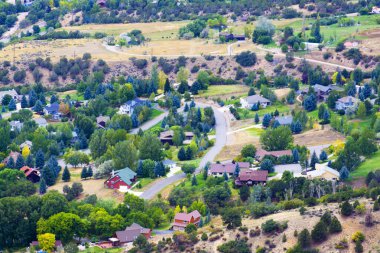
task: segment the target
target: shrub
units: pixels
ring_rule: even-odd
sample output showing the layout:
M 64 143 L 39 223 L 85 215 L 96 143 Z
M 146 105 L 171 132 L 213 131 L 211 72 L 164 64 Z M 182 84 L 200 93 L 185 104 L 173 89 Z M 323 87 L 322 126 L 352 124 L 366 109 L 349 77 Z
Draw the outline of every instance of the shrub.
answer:
M 311 244 L 311 236 L 308 230 L 306 229 L 304 229 L 299 233 L 298 238 L 298 244 L 303 248 L 308 248 Z
M 347 201 L 345 201 L 342 205 L 341 210 L 341 214 L 344 216 L 350 216 L 352 214 L 353 210 L 353 208 L 351 204 Z
M 139 69 L 145 69 L 147 67 L 148 61 L 145 59 L 138 59 L 134 58 L 133 57 L 132 62 L 134 65 L 135 66 Z
M 239 54 L 235 57 L 237 63 L 244 67 L 249 67 L 255 65 L 257 60 L 257 57 L 255 53 L 248 51 L 246 51 Z
M 282 203 L 285 210 L 289 210 L 294 209 L 300 207 L 304 205 L 304 202 L 302 200 L 298 199 L 291 199 L 293 200 L 283 201 Z
M 203 231 L 201 238 L 202 241 L 207 241 L 208 239 L 208 237 L 206 233 L 204 232 Z
M 365 237 L 363 233 L 359 231 L 358 231 L 354 233 L 351 238 L 353 242 L 363 242 L 365 239 Z
M 312 240 L 315 242 L 322 242 L 326 240 L 328 236 L 328 232 L 326 224 L 322 221 L 319 221 L 314 227 L 311 233 Z
M 333 216 L 333 219 L 332 217 L 331 222 L 329 228 L 330 233 L 338 233 L 342 231 L 342 227 L 340 221 L 336 218 L 338 217 Z

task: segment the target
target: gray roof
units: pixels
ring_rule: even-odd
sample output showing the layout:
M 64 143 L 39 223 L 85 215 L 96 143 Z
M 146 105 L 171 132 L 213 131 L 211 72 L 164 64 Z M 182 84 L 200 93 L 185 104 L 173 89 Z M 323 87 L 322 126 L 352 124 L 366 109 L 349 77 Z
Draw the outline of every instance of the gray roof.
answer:
M 131 226 L 122 231 L 117 231 L 116 233 L 116 237 L 118 238 L 121 243 L 131 242 L 135 240 L 140 234 L 147 234 L 151 231 L 149 230 L 151 229 L 145 228 L 136 223 L 133 223 Z
M 0 96 L 1 98 L 5 96 L 5 95 L 9 95 L 13 97 L 18 96 L 18 94 L 13 88 L 12 90 L 2 91 L 0 91 Z
M 255 104 L 259 102 L 260 103 L 270 103 L 270 100 L 267 99 L 259 95 L 251 95 L 253 96 L 249 96 L 244 99 L 250 104 Z
M 321 84 L 316 84 L 315 86 L 314 84 L 314 89 L 315 91 L 319 90 L 323 92 L 327 92 L 332 90 L 332 87 L 330 85 L 326 86 L 320 85 Z
M 345 96 L 347 97 L 343 97 L 339 99 L 338 98 L 338 102 L 344 103 L 348 103 L 350 102 L 355 103 L 359 100 L 354 97 L 350 96 Z
M 41 118 L 35 118 L 34 121 L 39 125 L 43 125 L 47 124 L 47 122 L 45 118 L 39 117 Z
M 281 125 L 290 125 L 292 123 L 293 119 L 293 117 L 291 116 L 281 116 L 283 117 L 278 117 L 274 120 L 277 120 L 280 124 Z

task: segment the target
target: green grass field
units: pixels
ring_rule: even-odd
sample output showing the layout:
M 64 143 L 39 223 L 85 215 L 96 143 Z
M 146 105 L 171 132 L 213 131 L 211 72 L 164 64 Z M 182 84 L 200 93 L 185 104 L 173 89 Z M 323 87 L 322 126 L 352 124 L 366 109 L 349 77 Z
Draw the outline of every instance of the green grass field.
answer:
M 261 134 L 264 130 L 260 128 L 251 128 L 246 130 L 250 135 L 260 137 Z
M 99 247 L 92 247 L 87 249 L 79 252 L 84 253 L 107 253 L 105 252 L 110 253 L 119 253 L 124 251 L 124 248 L 114 248 L 106 249 L 102 249 Z
M 249 89 L 247 86 L 243 85 L 210 85 L 207 90 L 203 91 L 200 92 L 199 97 L 214 97 L 230 95 L 241 95 L 247 93 Z
M 378 169 L 380 169 L 380 151 L 377 151 L 373 156 L 365 160 L 356 170 L 352 172 L 350 176 L 355 179 L 355 178 L 366 177 L 369 172 L 374 171 Z
M 278 102 L 273 105 L 263 108 L 258 111 L 252 111 L 247 109 L 239 108 L 238 110 L 239 116 L 240 114 L 241 119 L 247 119 L 254 118 L 256 113 L 261 117 L 265 115 L 265 114 L 269 114 L 273 112 L 277 109 L 279 111 L 280 115 L 284 114 L 285 115 L 290 112 L 290 108 L 286 105 L 285 105 Z
M 340 27 L 339 24 L 335 24 L 328 26 L 321 26 L 321 32 L 325 39 L 325 41 L 329 41 L 330 37 L 337 39 L 331 44 L 335 46 L 338 42 L 351 36 L 353 36 L 363 31 L 372 29 L 379 28 L 379 26 L 376 21 L 377 15 L 373 15 L 371 16 L 363 16 L 353 17 L 351 18 L 357 22 L 361 22 L 359 26 Z M 301 32 L 302 28 L 302 19 L 294 22 L 287 25 L 279 26 L 276 28 L 282 28 L 286 26 L 289 26 L 293 28 L 295 33 Z M 306 19 L 306 25 L 312 25 L 315 21 L 315 19 Z M 306 31 L 306 36 L 310 36 L 310 30 Z M 357 39 L 363 39 L 366 37 L 358 36 Z
M 152 112 L 150 117 L 149 120 L 153 119 L 157 117 L 163 113 L 163 111 L 155 109 L 152 109 Z

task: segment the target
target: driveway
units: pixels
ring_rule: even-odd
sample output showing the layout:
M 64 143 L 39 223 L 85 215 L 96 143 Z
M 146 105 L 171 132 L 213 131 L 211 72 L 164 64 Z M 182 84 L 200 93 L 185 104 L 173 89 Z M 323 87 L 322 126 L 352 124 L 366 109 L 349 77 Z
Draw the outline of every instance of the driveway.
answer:
M 165 112 L 161 114 L 153 119 L 146 122 L 141 125 L 140 127 L 132 129 L 130 132 L 132 134 L 137 134 L 140 128 L 141 129 L 144 131 L 148 130 L 149 129 L 161 121 L 167 116 L 168 116 L 168 111 L 165 111 Z
M 207 153 L 202 159 L 199 166 L 194 173 L 199 174 L 202 169 L 208 162 L 212 162 L 225 145 L 227 138 L 227 121 L 225 116 L 223 112 L 219 109 L 213 106 L 212 106 L 214 113 L 216 121 L 215 127 L 216 131 L 216 140 L 214 145 Z M 151 187 L 144 192 L 140 197 L 147 200 L 151 199 L 162 190 L 166 187 L 186 177 L 186 173 L 181 173 L 173 175 L 172 177 L 165 178 L 154 183 Z M 202 103 L 196 102 L 196 105 L 200 107 L 206 107 L 211 105 Z

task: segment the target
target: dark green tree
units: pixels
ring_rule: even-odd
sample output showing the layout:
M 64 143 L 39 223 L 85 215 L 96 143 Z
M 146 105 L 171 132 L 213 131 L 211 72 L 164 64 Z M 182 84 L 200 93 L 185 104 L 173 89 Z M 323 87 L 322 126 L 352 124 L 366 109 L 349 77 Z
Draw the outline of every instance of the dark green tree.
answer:
M 191 183 L 193 187 L 194 186 L 198 185 L 197 179 L 195 175 L 193 175 Z
M 337 218 L 338 217 L 333 216 L 331 220 L 331 222 L 329 228 L 330 233 L 338 233 L 342 231 L 342 226 L 340 222 Z
M 81 173 L 81 179 L 86 179 L 87 177 L 87 168 L 85 167 L 83 167 Z
M 353 212 L 353 206 L 347 201 L 343 202 L 343 203 L 341 207 L 341 214 L 344 216 L 350 216 Z
M 245 201 L 249 198 L 250 194 L 250 188 L 246 185 L 244 184 L 239 190 L 240 199 L 243 201 Z
M 62 180 L 65 182 L 69 182 L 71 178 L 71 176 L 70 171 L 69 171 L 67 166 L 65 166 L 62 176 Z
M 39 192 L 41 195 L 45 194 L 47 190 L 47 186 L 44 178 L 43 177 L 40 181 L 39 188 Z
M 43 151 L 40 149 L 39 149 L 36 154 L 35 159 L 35 164 L 36 168 L 42 169 L 44 167 L 45 163 L 45 157 Z
M 25 95 L 23 95 L 21 101 L 21 108 L 28 108 L 28 102 Z
M 21 169 L 25 164 L 25 162 L 23 156 L 20 154 L 19 154 L 16 161 L 15 168 L 17 169 Z
M 240 212 L 235 209 L 231 208 L 227 208 L 223 211 L 222 216 L 223 224 L 226 225 L 227 225 L 227 229 L 233 229 L 238 227 L 242 225 L 242 220 Z
M 311 246 L 311 237 L 310 233 L 307 229 L 303 229 L 298 235 L 298 244 L 303 248 L 307 248 Z
M 328 228 L 326 224 L 322 221 L 319 221 L 314 227 L 311 233 L 312 240 L 317 243 L 322 242 L 326 240 L 328 236 Z

